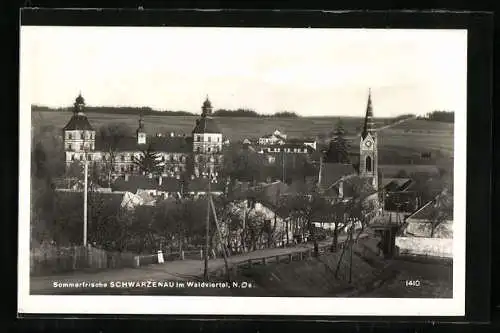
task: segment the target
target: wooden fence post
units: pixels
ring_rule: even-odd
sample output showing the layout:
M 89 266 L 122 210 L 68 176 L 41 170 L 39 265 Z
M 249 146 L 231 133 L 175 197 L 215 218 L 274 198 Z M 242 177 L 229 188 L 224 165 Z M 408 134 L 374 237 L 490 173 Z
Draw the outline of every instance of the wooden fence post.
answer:
M 276 263 L 278 263 L 279 265 L 280 261 L 280 257 L 278 254 L 276 257 Z
M 200 249 L 200 260 L 204 261 L 203 260 L 204 258 L 203 257 L 203 249 Z
M 184 260 L 185 258 L 185 254 L 183 249 L 181 252 L 181 260 Z
M 140 256 L 134 256 L 134 266 L 136 267 L 140 267 Z
M 288 255 L 289 259 L 290 264 L 291 263 L 293 259 L 293 254 L 291 253 Z
M 263 265 L 266 265 L 266 258 L 264 258 L 266 257 L 262 258 L 262 261 Z

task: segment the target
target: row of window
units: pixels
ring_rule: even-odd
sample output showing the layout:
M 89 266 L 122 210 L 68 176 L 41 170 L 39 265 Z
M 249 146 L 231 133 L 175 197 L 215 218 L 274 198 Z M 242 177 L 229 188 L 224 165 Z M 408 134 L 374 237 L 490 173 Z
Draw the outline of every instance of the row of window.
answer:
M 308 152 L 307 148 L 293 148 L 293 150 L 290 148 L 284 148 L 283 151 L 286 152 L 291 153 L 289 152 L 300 153 L 306 153 Z M 281 148 L 269 148 L 268 147 L 267 152 L 271 153 L 274 152 L 281 152 Z M 265 151 L 263 150 L 261 150 L 261 153 Z
M 140 169 L 137 165 L 131 164 L 132 165 L 113 166 L 112 168 L 114 172 L 131 172 L 140 171 Z M 162 170 L 166 173 L 175 173 L 182 172 L 186 171 L 184 166 L 176 166 L 174 167 L 166 167 Z
M 82 154 L 83 155 L 79 155 L 79 157 L 75 157 L 75 155 L 71 155 L 71 160 L 74 161 L 78 159 L 81 161 L 85 160 L 84 159 L 84 155 Z M 92 161 L 93 160 L 92 155 L 93 154 L 87 154 L 87 159 L 88 161 Z
M 219 153 L 221 152 L 221 148 L 219 147 L 207 147 L 206 151 L 209 153 Z M 198 153 L 202 153 L 203 152 L 202 147 L 198 146 L 196 149 L 197 154 Z
M 74 138 L 73 138 L 73 134 L 69 132 L 66 133 L 66 138 L 69 140 L 74 140 L 72 139 L 78 140 L 80 139 L 85 140 L 83 139 L 88 139 L 92 140 L 95 139 L 95 133 L 93 132 L 89 132 L 75 133 Z M 84 135 L 87 134 L 86 136 Z
M 209 157 L 209 162 L 216 163 L 222 163 L 223 159 L 223 156 L 213 156 L 213 155 Z M 196 155 L 195 158 L 195 162 L 198 163 L 202 163 L 206 161 L 206 157 L 205 159 L 204 156 Z
M 201 136 L 197 136 L 196 140 L 197 142 L 201 142 L 202 141 L 201 138 L 202 138 Z M 212 137 L 210 136 L 207 137 L 208 142 L 212 142 Z M 221 138 L 219 137 L 218 136 L 216 141 L 213 142 L 221 142 Z
M 83 151 L 85 147 L 84 144 L 80 144 L 79 146 L 77 145 L 75 145 L 75 148 L 78 147 L 80 148 L 78 149 Z M 70 142 L 68 145 L 67 143 L 67 150 L 73 150 L 73 146 Z M 90 144 L 90 149 L 93 150 L 95 149 L 95 144 L 93 143 Z M 88 148 L 88 145 L 87 146 Z

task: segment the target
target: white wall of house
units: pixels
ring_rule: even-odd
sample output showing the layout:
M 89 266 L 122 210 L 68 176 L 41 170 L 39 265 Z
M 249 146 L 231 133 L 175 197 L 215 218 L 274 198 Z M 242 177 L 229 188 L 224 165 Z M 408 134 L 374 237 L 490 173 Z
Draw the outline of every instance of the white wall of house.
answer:
M 426 220 L 410 219 L 406 220 L 407 225 L 403 233 L 403 235 L 410 237 L 431 237 L 432 227 L 432 223 Z M 438 238 L 449 239 L 453 238 L 453 221 L 449 220 L 438 225 L 434 231 L 433 238 Z
M 399 249 L 399 253 L 403 255 L 409 255 L 428 256 L 442 258 L 453 258 L 453 239 L 447 238 L 410 237 L 396 237 L 396 245 Z
M 221 133 L 198 133 L 193 135 L 193 149 L 195 153 L 216 153 L 222 151 L 223 139 Z

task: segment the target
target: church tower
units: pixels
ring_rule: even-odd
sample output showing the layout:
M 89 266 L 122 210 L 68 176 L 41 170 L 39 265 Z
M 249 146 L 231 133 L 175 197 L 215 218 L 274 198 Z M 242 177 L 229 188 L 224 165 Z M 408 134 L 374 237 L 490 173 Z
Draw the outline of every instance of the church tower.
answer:
M 137 138 L 137 143 L 140 144 L 146 144 L 146 133 L 144 127 L 144 122 L 142 112 L 139 117 L 139 124 L 138 128 L 136 132 Z
M 360 176 L 372 178 L 372 183 L 375 190 L 378 188 L 378 143 L 377 134 L 374 127 L 373 112 L 371 93 L 371 89 L 369 92 L 366 112 L 363 129 L 360 140 L 360 159 L 359 170 Z
M 80 94 L 76 97 L 73 107 L 73 115 L 70 120 L 63 129 L 64 144 L 66 159 L 66 164 L 68 165 L 74 161 L 82 161 L 86 159 L 91 160 L 93 159 L 93 152 L 95 149 L 95 131 L 89 122 L 85 113 L 85 101 L 80 92 Z

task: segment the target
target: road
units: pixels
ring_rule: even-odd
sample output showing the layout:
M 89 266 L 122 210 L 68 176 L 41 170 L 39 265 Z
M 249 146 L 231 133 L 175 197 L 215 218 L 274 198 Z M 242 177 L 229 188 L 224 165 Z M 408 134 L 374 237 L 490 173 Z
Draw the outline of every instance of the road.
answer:
M 394 122 L 394 123 L 383 126 L 376 129 L 377 132 L 379 132 L 403 123 L 408 121 L 416 119 L 416 116 L 412 116 L 412 117 L 407 118 Z
M 204 261 L 198 260 L 178 260 L 176 261 L 169 261 L 162 264 L 154 264 L 137 268 L 127 268 L 94 272 L 74 272 L 66 274 L 37 277 L 30 277 L 30 289 L 32 294 L 37 294 L 58 293 L 59 288 L 53 286 L 54 282 L 66 283 L 93 282 L 126 281 L 154 281 L 175 280 L 179 281 L 192 280 L 197 280 L 204 275 Z M 296 253 L 308 248 L 313 248 L 313 244 L 307 243 L 285 248 L 275 248 L 258 250 L 248 253 L 228 257 L 228 262 L 230 266 L 253 259 L 270 256 L 284 255 L 292 253 Z M 218 258 L 209 260 L 209 271 L 212 272 L 224 267 L 224 262 L 223 258 Z M 78 292 L 82 292 L 82 288 L 78 287 L 74 288 L 64 288 L 64 293 Z M 319 243 L 320 246 L 330 244 L 332 239 L 328 239 Z M 346 239 L 345 234 L 338 237 L 340 243 Z

